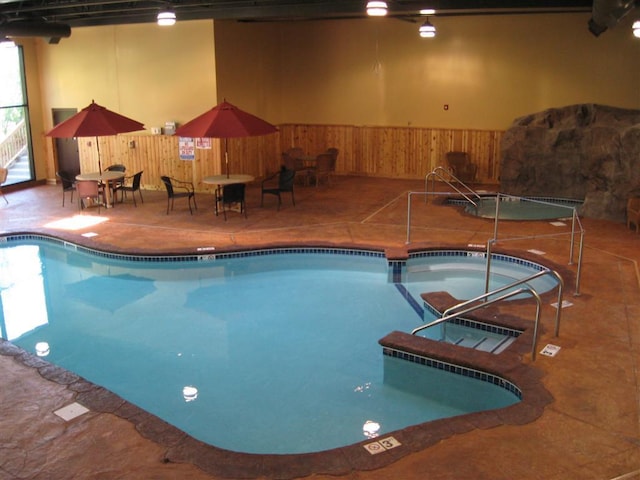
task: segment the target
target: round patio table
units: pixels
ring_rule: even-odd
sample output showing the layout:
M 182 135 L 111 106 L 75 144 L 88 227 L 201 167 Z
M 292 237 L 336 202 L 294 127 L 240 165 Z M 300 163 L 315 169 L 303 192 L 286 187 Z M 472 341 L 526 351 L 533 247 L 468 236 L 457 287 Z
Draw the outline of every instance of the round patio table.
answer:
M 105 171 L 101 172 L 97 172 L 81 173 L 76 176 L 76 180 L 80 180 L 97 181 L 106 184 L 105 193 L 105 199 L 106 207 L 109 208 L 112 206 L 111 197 L 111 183 L 124 179 L 126 173 L 118 171 Z
M 216 185 L 215 198 L 215 213 L 217 217 L 219 212 L 218 207 L 219 202 L 221 199 L 221 188 L 225 185 L 240 183 L 248 183 L 254 181 L 255 177 L 247 174 L 229 174 L 231 175 L 221 174 L 223 175 L 218 175 L 203 177 L 202 181 L 203 183 Z

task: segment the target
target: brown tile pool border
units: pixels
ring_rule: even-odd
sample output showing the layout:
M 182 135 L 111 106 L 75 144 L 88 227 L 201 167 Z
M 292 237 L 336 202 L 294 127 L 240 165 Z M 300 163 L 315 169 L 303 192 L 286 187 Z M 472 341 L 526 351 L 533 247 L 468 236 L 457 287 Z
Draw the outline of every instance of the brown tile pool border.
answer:
M 477 429 L 488 429 L 506 425 L 522 425 L 532 422 L 541 416 L 546 406 L 554 400 L 543 384 L 541 371 L 523 360 L 532 339 L 532 324 L 508 315 L 507 323 L 523 327 L 524 332 L 507 350 L 497 355 L 441 343 L 401 332 L 392 332 L 380 340 L 381 346 L 478 370 L 498 376 L 516 385 L 522 393 L 521 401 L 506 408 L 477 412 L 423 423 L 385 434 L 382 439 L 392 437 L 399 445 L 374 455 L 364 446 L 381 439 L 370 439 L 351 445 L 324 451 L 304 454 L 249 454 L 229 451 L 198 441 L 179 429 L 123 399 L 112 392 L 60 367 L 52 364 L 4 339 L 0 339 L 0 354 L 12 357 L 23 365 L 36 369 L 42 378 L 64 386 L 73 393 L 74 400 L 94 412 L 112 414 L 131 422 L 142 436 L 165 447 L 164 462 L 191 463 L 207 473 L 224 478 L 247 479 L 260 477 L 288 479 L 316 474 L 343 475 L 353 471 L 368 471 L 387 466 L 413 452 L 420 451 L 448 438 Z M 436 295 L 429 299 L 436 309 L 440 303 L 449 301 L 446 296 Z M 485 314 L 479 314 L 476 319 L 487 321 L 489 317 L 495 318 L 495 309 Z M 243 250 L 266 249 L 262 246 Z M 311 245 L 295 245 L 300 248 Z M 363 246 L 351 247 L 362 250 Z

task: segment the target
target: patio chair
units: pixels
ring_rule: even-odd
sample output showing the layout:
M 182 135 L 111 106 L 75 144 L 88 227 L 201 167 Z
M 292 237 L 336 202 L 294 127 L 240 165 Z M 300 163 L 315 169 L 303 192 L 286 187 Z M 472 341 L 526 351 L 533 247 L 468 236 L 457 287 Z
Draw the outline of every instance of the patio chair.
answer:
M 226 213 L 229 206 L 238 205 L 240 209 L 240 213 L 244 213 L 245 218 L 247 218 L 245 199 L 245 195 L 246 185 L 243 183 L 236 183 L 222 186 L 222 194 L 221 199 L 222 209 L 225 221 L 227 218 Z
M 635 227 L 636 233 L 640 233 L 640 197 L 629 197 L 627 203 L 626 211 L 627 221 L 627 228 L 631 228 L 630 227 L 632 223 Z
M 112 164 L 104 169 L 104 171 L 109 171 L 120 172 L 124 173 L 126 170 L 126 166 L 122 164 Z M 112 198 L 115 198 L 115 193 L 117 188 L 121 187 L 124 183 L 124 181 L 114 181 L 109 183 L 111 190 L 111 194 Z
M 169 209 L 173 210 L 174 202 L 175 198 L 187 198 L 190 212 L 192 215 L 193 213 L 191 202 L 193 199 L 193 206 L 197 211 L 197 206 L 195 198 L 195 191 L 193 183 L 179 180 L 168 176 L 161 176 L 161 179 L 165 186 L 167 191 L 167 216 L 169 213 Z
M 321 179 L 326 179 L 327 185 L 331 185 L 331 176 L 333 172 L 332 168 L 335 164 L 333 155 L 329 153 L 318 154 L 315 165 L 311 173 L 311 176 L 314 177 L 316 186 L 317 188 Z
M 302 149 L 288 149 L 290 150 L 282 153 L 282 164 L 289 170 L 294 170 L 296 173 L 296 179 L 300 184 L 307 185 L 310 183 L 309 177 L 313 169 L 313 166 L 309 166 L 305 164 L 305 161 L 302 157 Z M 290 152 L 299 150 L 301 152 L 296 156 Z
M 99 213 L 103 202 L 101 189 L 98 181 L 88 180 L 79 180 L 75 182 L 75 186 L 77 193 L 78 207 L 80 211 L 86 208 L 97 207 Z
M 477 165 L 471 162 L 468 152 L 451 151 L 446 154 L 447 164 L 450 169 L 452 174 L 460 181 L 466 183 L 474 182 L 475 180 L 477 169 Z
M 75 180 L 73 175 L 66 171 L 60 171 L 56 172 L 56 176 L 60 179 L 62 188 L 63 195 L 62 200 L 62 205 L 64 208 L 65 202 L 65 197 L 67 192 L 71 192 L 71 202 L 73 202 L 73 196 L 75 189 Z
M 3 167 L 0 167 L 0 193 L 4 199 L 7 205 L 9 203 L 3 191 L 2 190 L 2 185 L 6 182 L 8 174 L 8 169 Z
M 288 169 L 284 166 L 283 166 L 280 171 L 266 178 L 262 182 L 261 187 L 262 191 L 261 196 L 261 206 L 263 206 L 264 196 L 266 194 L 274 195 L 278 197 L 278 211 L 282 203 L 281 198 L 281 193 L 290 191 L 293 205 L 295 206 L 294 189 L 294 182 L 296 171 Z M 277 178 L 277 185 L 275 183 Z
M 339 149 L 335 148 L 328 148 L 326 153 L 331 154 L 332 156 L 331 168 L 330 169 L 333 175 L 335 173 L 338 155 L 339 155 Z
M 131 192 L 133 201 L 135 207 L 137 207 L 135 192 L 137 191 L 142 203 L 144 203 L 140 188 L 141 178 L 143 171 L 141 171 L 131 176 L 125 177 L 125 178 L 121 185 L 116 185 L 113 190 L 114 190 L 114 200 L 117 192 L 121 192 L 121 204 L 127 196 L 127 192 Z

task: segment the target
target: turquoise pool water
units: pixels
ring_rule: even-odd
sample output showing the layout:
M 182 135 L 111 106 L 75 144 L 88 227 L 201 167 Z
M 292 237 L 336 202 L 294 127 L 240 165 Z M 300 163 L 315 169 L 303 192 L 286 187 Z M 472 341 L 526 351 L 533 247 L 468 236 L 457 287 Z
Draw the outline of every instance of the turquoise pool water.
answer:
M 513 393 L 486 382 L 382 356 L 378 340 L 393 330 L 410 331 L 423 322 L 410 303 L 389 280 L 386 259 L 366 254 L 282 253 L 215 260 L 187 258 L 179 260 L 157 257 L 135 262 L 133 258 L 97 255 L 57 242 L 27 240 L 4 242 L 0 249 L 1 336 L 46 359 L 105 387 L 203 441 L 222 448 L 249 453 L 303 453 L 339 447 L 419 423 L 464 413 L 507 406 L 519 401 Z M 440 277 L 436 283 L 439 291 L 450 286 Z M 373 434 L 367 427 L 377 423 L 381 428 Z M 425 288 L 413 281 L 415 292 Z
M 505 220 L 552 220 L 572 217 L 573 211 L 581 206 L 582 202 L 578 200 L 552 198 L 534 197 L 527 198 L 513 197 L 501 197 L 499 213 L 499 218 Z M 485 218 L 495 218 L 496 208 L 496 197 L 485 197 L 480 200 L 477 209 L 472 204 L 465 202 L 465 211 L 473 215 Z

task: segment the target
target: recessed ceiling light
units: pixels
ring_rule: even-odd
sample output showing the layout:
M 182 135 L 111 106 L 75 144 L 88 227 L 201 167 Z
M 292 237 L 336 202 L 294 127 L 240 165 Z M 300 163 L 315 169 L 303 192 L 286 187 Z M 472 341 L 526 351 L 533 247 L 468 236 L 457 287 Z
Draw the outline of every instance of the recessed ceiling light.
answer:
M 369 1 L 367 4 L 367 14 L 370 16 L 383 16 L 387 15 L 387 3 L 384 1 Z
M 176 13 L 170 10 L 165 10 L 158 13 L 157 18 L 157 24 L 161 26 L 173 26 L 176 22 Z

